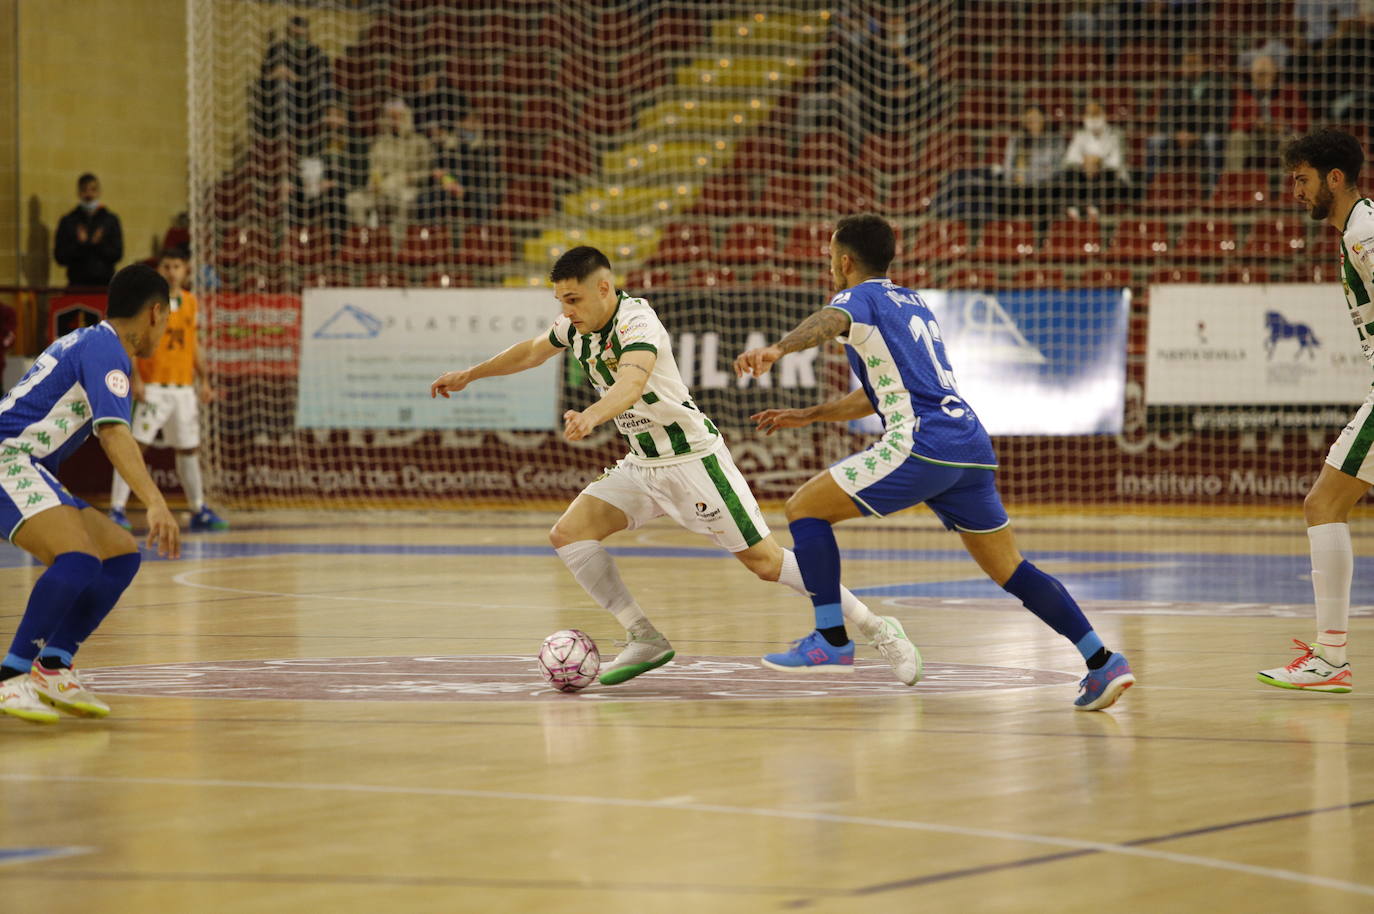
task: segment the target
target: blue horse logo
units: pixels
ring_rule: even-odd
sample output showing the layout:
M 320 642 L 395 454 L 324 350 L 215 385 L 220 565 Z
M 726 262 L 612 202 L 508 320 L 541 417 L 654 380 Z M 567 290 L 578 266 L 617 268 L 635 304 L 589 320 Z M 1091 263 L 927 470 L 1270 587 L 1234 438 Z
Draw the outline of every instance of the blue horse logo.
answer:
M 1315 351 L 1321 345 L 1309 324 L 1290 322 L 1278 311 L 1268 311 L 1265 315 L 1265 323 L 1269 334 L 1265 346 L 1268 358 L 1272 359 L 1278 344 L 1282 341 L 1293 339 L 1297 341 L 1298 347 L 1294 355 L 1295 359 L 1306 353 L 1315 360 Z

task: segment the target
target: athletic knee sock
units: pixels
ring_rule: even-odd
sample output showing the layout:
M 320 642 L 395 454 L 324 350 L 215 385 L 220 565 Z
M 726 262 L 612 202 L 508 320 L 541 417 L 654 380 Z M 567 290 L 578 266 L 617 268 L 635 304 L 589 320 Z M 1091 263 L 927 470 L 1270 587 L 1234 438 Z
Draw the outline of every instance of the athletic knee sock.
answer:
M 177 473 L 190 509 L 194 513 L 198 513 L 204 506 L 203 484 L 198 455 L 188 455 L 176 454 L 175 463 Z
M 817 628 L 832 646 L 842 646 L 850 640 L 845 629 L 840 590 L 840 554 L 831 523 L 815 518 L 802 518 L 790 523 L 796 561 L 813 604 Z
M 871 639 L 879 630 L 882 625 L 881 619 L 876 615 L 856 596 L 842 585 L 840 591 L 840 600 L 844 621 L 848 624 L 852 623 L 867 637 Z M 806 588 L 795 554 L 791 550 L 783 549 L 782 565 L 778 582 L 792 589 L 809 600 L 811 595 Z
M 141 563 L 141 555 L 135 552 L 112 557 L 101 564 L 100 575 L 86 591 L 76 605 L 59 624 L 39 654 L 39 660 L 49 661 L 48 666 L 71 666 L 74 655 L 82 644 L 92 635 L 114 607 L 137 573 Z
M 1071 641 L 1092 669 L 1100 667 L 1111 655 L 1070 594 L 1056 578 L 1046 574 L 1028 561 L 1023 560 L 1011 577 L 1003 586 L 1004 590 L 1021 600 L 1023 605 L 1058 633 Z
M 613 559 L 601 543 L 594 540 L 582 540 L 560 547 L 555 550 L 575 579 L 596 602 L 614 615 L 618 622 L 630 633 L 642 639 L 660 636 L 623 583 Z
M 131 487 L 123 478 L 117 470 L 113 474 L 111 493 L 111 507 L 122 511 L 126 508 L 131 492 Z
M 1332 523 L 1308 527 L 1312 564 L 1312 577 L 1317 619 L 1317 643 L 1321 645 L 1323 656 L 1336 666 L 1346 663 L 1346 651 L 1350 595 L 1353 572 L 1353 555 L 1349 525 L 1345 523 Z
M 77 606 L 85 592 L 98 580 L 101 573 L 101 561 L 95 556 L 77 552 L 67 552 L 58 555 L 34 584 L 26 609 L 3 664 L 6 668 L 27 671 L 68 614 Z

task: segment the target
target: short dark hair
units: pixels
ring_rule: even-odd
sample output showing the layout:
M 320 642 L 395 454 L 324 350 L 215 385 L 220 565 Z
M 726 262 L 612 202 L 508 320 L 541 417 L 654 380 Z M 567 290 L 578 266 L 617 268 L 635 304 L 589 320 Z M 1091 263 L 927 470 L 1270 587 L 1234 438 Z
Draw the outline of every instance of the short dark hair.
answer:
M 80 189 L 93 182 L 98 182 L 98 178 L 95 174 L 87 172 L 80 175 L 77 180 L 77 188 Z
M 177 259 L 185 261 L 189 261 L 189 252 L 187 248 L 178 246 L 176 247 L 165 248 L 159 252 L 157 260 L 160 263 L 165 260 L 172 259 Z
M 557 259 L 552 268 L 550 275 L 551 281 L 573 280 L 582 282 L 599 269 L 611 269 L 610 262 L 604 253 L 594 247 L 583 245 L 568 250 Z
M 107 300 L 107 316 L 111 318 L 127 318 L 136 316 L 153 302 L 168 303 L 170 292 L 167 282 L 155 269 L 145 264 L 140 263 L 127 266 L 116 273 L 108 287 Z
M 865 213 L 842 217 L 837 224 L 835 232 L 835 242 L 849 251 L 853 257 L 870 270 L 881 273 L 886 272 L 895 256 L 895 234 L 889 223 L 877 214 Z
M 1305 164 L 1314 168 L 1323 180 L 1331 170 L 1338 169 L 1343 173 L 1348 183 L 1353 184 L 1358 179 L 1364 160 L 1364 153 L 1358 140 L 1348 132 L 1331 127 L 1319 127 L 1285 145 L 1282 151 L 1282 160 L 1285 168 L 1290 172 Z

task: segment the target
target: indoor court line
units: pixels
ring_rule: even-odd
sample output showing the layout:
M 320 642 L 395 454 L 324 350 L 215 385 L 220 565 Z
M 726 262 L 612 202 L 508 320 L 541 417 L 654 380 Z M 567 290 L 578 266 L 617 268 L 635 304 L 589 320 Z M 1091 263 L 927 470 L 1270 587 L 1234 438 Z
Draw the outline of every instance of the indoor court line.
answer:
M 782 819 L 909 831 L 929 832 L 1059 847 L 1081 852 L 1097 852 L 1220 870 L 1374 897 L 1374 886 L 1298 872 L 1147 848 L 1141 845 L 1256 824 L 1374 805 L 1370 800 L 1229 823 L 1118 844 L 910 820 L 883 819 L 818 812 L 609 797 L 495 791 L 455 788 L 428 788 L 375 785 L 187 778 L 0 774 L 0 781 L 110 784 L 325 792 L 462 798 L 662 810 Z M 1055 853 L 1035 860 L 1048 863 L 1065 857 Z M 891 891 L 899 890 L 903 884 L 892 884 Z

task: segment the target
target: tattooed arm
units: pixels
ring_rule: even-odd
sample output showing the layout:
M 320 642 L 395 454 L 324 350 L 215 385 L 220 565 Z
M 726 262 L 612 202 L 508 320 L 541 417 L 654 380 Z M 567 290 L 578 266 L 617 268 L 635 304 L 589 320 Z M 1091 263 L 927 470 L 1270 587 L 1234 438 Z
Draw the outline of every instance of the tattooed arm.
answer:
M 811 315 L 779 342 L 770 346 L 753 349 L 741 354 L 736 360 L 734 366 L 738 378 L 748 374 L 758 378 L 766 373 L 776 361 L 786 354 L 812 348 L 847 332 L 850 325 L 850 317 L 845 311 L 832 307 L 825 307 Z

